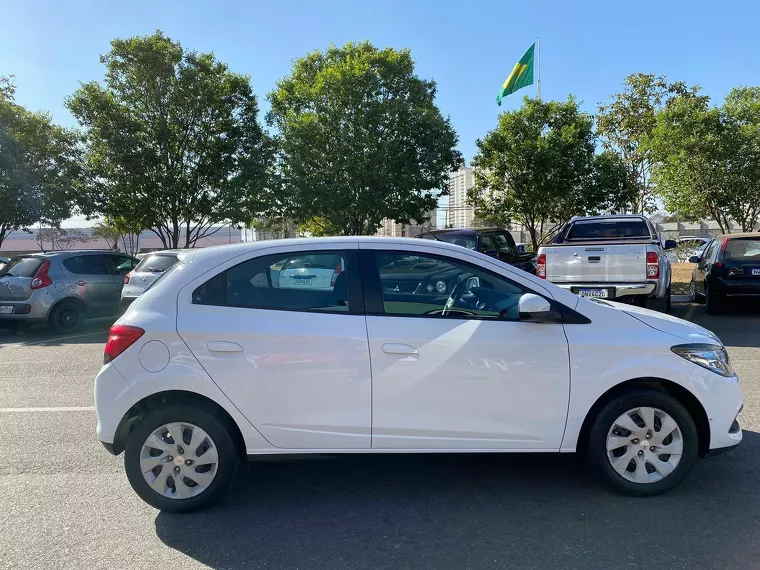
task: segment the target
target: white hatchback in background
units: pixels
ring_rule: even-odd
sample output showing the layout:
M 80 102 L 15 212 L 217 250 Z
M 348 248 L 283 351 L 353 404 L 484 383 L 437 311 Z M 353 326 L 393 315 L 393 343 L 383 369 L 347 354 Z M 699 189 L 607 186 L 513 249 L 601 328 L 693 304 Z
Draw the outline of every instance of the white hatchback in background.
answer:
M 139 264 L 129 273 L 124 276 L 124 285 L 121 292 L 121 304 L 124 306 L 130 304 L 138 297 L 164 272 L 178 262 L 178 254 L 185 250 L 177 249 L 179 250 L 166 250 L 148 253 L 141 259 Z
M 335 281 L 344 268 L 344 262 L 340 256 L 318 256 L 311 255 L 288 258 L 279 269 L 272 267 L 273 273 L 276 277 L 276 282 L 273 286 L 285 288 L 331 289 L 334 285 Z
M 112 454 L 124 451 L 127 476 L 136 493 L 156 508 L 176 512 L 193 510 L 213 503 L 227 491 L 239 463 L 252 456 L 297 454 L 475 452 L 585 452 L 592 474 L 620 492 L 642 496 L 664 493 L 682 482 L 696 458 L 733 447 L 743 439 L 737 418 L 743 404 L 742 392 L 723 345 L 714 334 L 695 324 L 640 308 L 585 299 L 481 253 L 435 240 L 352 237 L 255 242 L 187 252 L 148 289 L 112 327 L 95 385 L 98 437 Z M 309 258 L 328 267 L 337 256 L 343 268 L 329 288 L 278 287 L 275 275 L 292 258 Z

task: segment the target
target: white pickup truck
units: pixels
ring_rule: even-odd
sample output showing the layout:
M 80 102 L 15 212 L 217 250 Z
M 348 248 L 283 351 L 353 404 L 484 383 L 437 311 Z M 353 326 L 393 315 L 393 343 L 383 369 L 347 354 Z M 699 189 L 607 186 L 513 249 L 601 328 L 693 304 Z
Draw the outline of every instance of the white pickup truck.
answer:
M 540 248 L 537 257 L 537 275 L 563 288 L 585 297 L 634 303 L 665 312 L 670 309 L 671 289 L 671 266 L 664 250 L 676 248 L 676 242 L 672 240 L 662 242 L 654 226 L 644 215 L 616 215 L 576 218 L 565 224 L 551 244 Z

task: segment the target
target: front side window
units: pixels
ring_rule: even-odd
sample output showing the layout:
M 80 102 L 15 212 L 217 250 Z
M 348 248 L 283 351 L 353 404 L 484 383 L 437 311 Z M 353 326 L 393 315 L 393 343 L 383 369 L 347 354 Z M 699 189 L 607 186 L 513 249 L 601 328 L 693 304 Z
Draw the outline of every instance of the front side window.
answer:
M 352 308 L 349 304 L 347 279 L 350 273 L 357 270 L 348 265 L 344 251 L 322 251 L 261 256 L 241 263 L 217 275 L 193 291 L 192 303 L 197 304 L 262 309 L 328 312 L 349 312 Z
M 80 256 L 66 258 L 62 262 L 67 271 L 73 274 L 80 275 L 109 275 L 109 270 L 102 255 L 82 255 Z
M 375 252 L 375 258 L 380 280 L 384 313 L 388 315 L 405 316 L 417 316 L 519 320 L 518 301 L 527 290 L 515 282 L 469 264 L 453 259 L 424 254 L 397 252 Z
M 114 270 L 117 275 L 124 275 L 128 273 L 134 269 L 136 264 L 134 259 L 125 256 L 112 254 L 110 257 Z

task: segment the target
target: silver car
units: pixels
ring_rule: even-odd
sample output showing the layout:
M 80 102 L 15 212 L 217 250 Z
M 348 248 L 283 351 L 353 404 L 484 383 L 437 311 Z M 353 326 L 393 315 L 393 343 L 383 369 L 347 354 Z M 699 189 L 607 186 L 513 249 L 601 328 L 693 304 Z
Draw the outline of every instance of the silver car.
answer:
M 0 328 L 49 323 L 57 332 L 66 333 L 76 331 L 87 317 L 111 315 L 119 312 L 121 291 L 125 275 L 137 265 L 137 260 L 120 253 L 97 251 L 68 251 L 32 254 L 13 257 L 0 271 Z
M 129 273 L 124 276 L 123 284 L 123 288 L 121 292 L 121 302 L 124 306 L 128 305 L 132 302 L 144 292 L 150 284 L 154 282 L 161 274 L 177 263 L 178 259 L 178 254 L 185 250 L 179 249 L 174 250 L 165 250 L 148 253 L 140 260 L 138 265 Z

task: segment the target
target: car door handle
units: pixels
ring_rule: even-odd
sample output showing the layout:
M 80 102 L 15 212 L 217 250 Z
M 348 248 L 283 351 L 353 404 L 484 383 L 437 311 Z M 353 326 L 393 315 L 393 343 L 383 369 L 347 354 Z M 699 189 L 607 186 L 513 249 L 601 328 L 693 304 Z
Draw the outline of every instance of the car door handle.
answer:
M 418 352 L 416 348 L 410 345 L 398 343 L 387 343 L 382 345 L 383 350 L 386 354 L 409 355 L 418 355 Z
M 243 352 L 243 348 L 239 344 L 231 342 L 215 341 L 211 341 L 213 342 L 208 342 L 207 347 L 209 351 L 214 352 L 224 352 L 226 353 Z
M 83 286 L 87 284 L 87 281 L 81 279 L 77 281 L 76 284 L 80 286 Z

